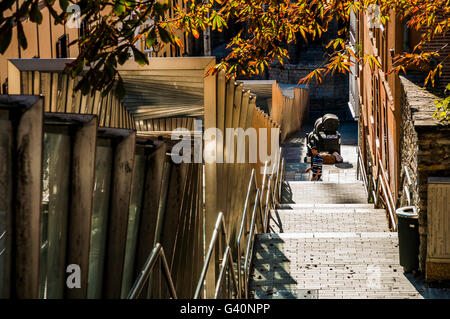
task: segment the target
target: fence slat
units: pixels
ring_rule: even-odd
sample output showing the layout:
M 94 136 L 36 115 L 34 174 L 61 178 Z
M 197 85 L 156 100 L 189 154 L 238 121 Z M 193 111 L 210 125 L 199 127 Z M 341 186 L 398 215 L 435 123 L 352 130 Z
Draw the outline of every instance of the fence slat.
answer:
M 67 263 L 79 265 L 81 272 L 81 288 L 77 289 L 70 289 L 66 287 L 66 298 L 85 299 L 87 296 L 90 242 L 92 213 L 93 207 L 93 196 L 95 168 L 96 139 L 97 135 L 97 119 L 93 118 L 76 132 L 74 138 L 73 150 L 72 185 L 72 196 L 69 220 L 67 256 Z
M 136 143 L 136 134 L 133 132 L 127 136 L 116 146 L 114 158 L 113 179 L 111 197 L 110 220 L 108 230 L 108 240 L 106 254 L 105 282 L 103 296 L 106 298 L 120 298 L 121 292 L 122 281 L 126 242 L 128 220 L 134 162 L 135 149 Z
M 17 143 L 16 150 L 18 158 L 17 159 L 17 188 L 15 202 L 15 236 L 13 245 L 15 258 L 15 286 L 12 296 L 21 299 L 30 299 L 39 298 L 39 270 L 40 236 L 41 188 L 43 120 L 43 101 L 41 99 L 22 115 L 17 130 Z

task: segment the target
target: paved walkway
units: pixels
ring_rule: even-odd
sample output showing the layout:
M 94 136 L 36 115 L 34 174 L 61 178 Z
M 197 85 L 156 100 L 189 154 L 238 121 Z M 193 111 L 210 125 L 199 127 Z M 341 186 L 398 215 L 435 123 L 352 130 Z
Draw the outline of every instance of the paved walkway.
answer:
M 258 298 L 423 298 L 423 291 L 419 291 L 412 280 L 403 274 L 403 270 L 399 263 L 397 233 L 389 232 L 386 212 L 367 203 L 367 197 L 362 183 L 356 180 L 356 146 L 351 134 L 343 137 L 342 153 L 346 164 L 339 167 L 330 164 L 324 167 L 323 182 L 307 182 L 308 176 L 302 172 L 310 164 L 300 163 L 299 159 L 304 157 L 304 136 L 306 132 L 299 132 L 299 135 L 292 138 L 284 145 L 287 183 L 283 187 L 282 205 L 272 213 L 271 233 L 259 235 L 256 240 L 250 286 L 250 294 Z

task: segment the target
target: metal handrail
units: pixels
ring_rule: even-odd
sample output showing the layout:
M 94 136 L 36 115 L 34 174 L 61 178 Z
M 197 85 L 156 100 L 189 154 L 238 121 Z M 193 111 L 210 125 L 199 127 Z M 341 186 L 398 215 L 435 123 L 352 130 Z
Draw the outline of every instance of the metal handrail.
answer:
M 241 264 L 241 250 L 240 246 L 242 237 L 244 233 L 244 229 L 247 215 L 248 205 L 251 191 L 253 183 L 254 183 L 255 173 L 254 169 L 252 169 L 247 193 L 241 218 L 241 222 L 239 231 L 238 236 L 236 241 L 237 257 L 237 262 L 238 282 L 239 294 L 241 294 L 242 290 L 242 285 Z
M 137 299 L 141 293 L 145 285 L 149 278 L 151 273 L 157 262 L 158 258 L 161 258 L 163 267 L 163 271 L 170 294 L 173 299 L 177 299 L 176 291 L 173 283 L 170 270 L 167 263 L 163 248 L 160 243 L 157 243 L 151 252 L 145 263 L 142 271 L 131 289 L 127 298 L 130 299 Z
M 391 223 L 395 232 L 397 228 L 394 216 L 396 206 L 393 200 L 393 197 L 388 186 L 387 176 L 381 161 L 379 158 L 379 164 L 377 168 L 377 172 L 372 177 L 372 181 L 374 188 L 372 191 L 372 195 L 374 199 L 374 204 L 377 205 L 379 201 L 380 191 L 379 193 L 380 187 L 384 196 Z M 361 176 L 366 190 L 367 195 L 369 193 L 368 186 L 368 178 L 365 169 L 364 163 L 362 160 L 362 153 L 360 148 L 358 145 L 357 149 L 358 157 L 358 164 L 357 173 L 362 172 Z M 374 176 L 378 176 L 376 182 Z
M 266 232 L 268 231 L 270 214 L 270 208 L 271 210 L 269 203 L 270 195 L 270 191 L 272 180 L 272 176 L 270 176 L 269 179 L 268 184 L 268 188 L 266 194 L 266 202 L 264 216 L 264 232 Z
M 224 253 L 223 257 L 220 271 L 218 279 L 216 284 L 216 288 L 214 296 L 214 299 L 217 299 L 220 291 L 221 285 L 222 282 L 226 271 L 227 263 L 230 268 L 232 272 L 232 277 L 236 288 L 237 286 L 236 280 L 234 272 L 234 265 L 231 254 L 231 250 L 230 246 L 227 246 Z M 240 294 L 239 293 L 236 289 L 238 296 Z
M 249 236 L 248 240 L 247 245 L 246 253 L 244 261 L 244 289 L 245 297 L 247 300 L 248 296 L 248 280 L 250 267 L 249 266 L 251 259 L 253 255 L 253 251 L 254 239 L 256 224 L 256 202 L 255 203 L 254 208 L 253 210 Z M 256 196 L 255 200 L 259 203 L 259 190 L 257 190 Z
M 266 179 L 267 173 L 268 163 L 269 162 L 265 161 L 264 170 L 262 181 L 261 191 L 260 196 L 260 200 L 262 203 L 264 192 L 264 191 L 266 184 Z
M 262 211 L 260 191 L 257 186 L 256 177 L 254 173 L 254 169 L 252 169 L 252 173 L 250 179 L 247 193 L 243 211 L 241 218 L 240 228 L 236 242 L 237 256 L 238 281 L 238 285 L 240 293 L 242 293 L 242 289 L 246 287 L 247 279 L 246 275 L 247 270 L 244 265 L 244 269 L 241 269 L 241 245 L 242 237 L 244 233 L 244 229 L 247 216 L 248 204 L 252 188 L 253 185 L 256 190 L 256 195 L 255 202 L 253 207 L 252 222 L 253 220 L 253 214 L 256 214 L 256 207 L 259 207 L 261 227 L 263 232 L 265 231 L 264 217 Z M 267 161 L 265 165 L 263 180 L 263 186 L 265 182 L 265 174 L 267 170 Z M 247 247 L 246 256 L 248 252 L 248 248 Z M 242 275 L 242 271 L 244 272 L 244 276 Z M 252 227 L 250 224 L 250 228 Z
M 388 210 L 391 223 L 394 231 L 396 231 L 397 228 L 394 215 L 396 208 L 395 202 L 394 201 L 390 190 L 388 186 L 389 184 L 387 179 L 387 175 L 382 164 L 381 160 L 379 160 L 377 170 L 377 177 L 378 175 L 376 190 L 377 191 L 376 196 L 376 201 L 378 204 L 380 194 L 379 187 L 381 187 L 382 192 L 384 196 L 386 204 Z
M 266 232 L 267 230 L 264 223 L 265 219 L 265 216 L 264 216 L 266 209 L 266 207 L 264 207 L 264 213 L 262 210 L 263 206 L 262 205 L 264 201 L 263 199 L 266 186 L 266 176 L 268 176 L 267 172 L 268 166 L 268 162 L 266 161 L 265 163 L 261 189 L 259 203 L 260 201 L 261 213 L 261 217 L 263 232 Z
M 402 197 L 404 193 L 406 195 L 407 205 L 410 206 L 411 206 L 411 187 L 413 186 L 412 183 L 407 166 L 405 164 L 402 168 L 401 179 L 401 181 L 400 185 L 404 187 L 403 188 Z M 406 181 L 407 185 L 404 185 L 404 180 L 406 177 Z
M 358 180 L 359 178 L 360 171 L 362 171 L 362 175 L 361 173 L 363 183 L 366 191 L 367 196 L 369 194 L 368 183 L 368 179 L 364 163 L 362 159 L 362 153 L 360 148 L 358 145 L 357 150 L 358 159 L 357 162 L 357 168 Z
M 374 201 L 374 202 L 375 207 L 378 203 L 379 191 L 379 181 L 376 180 L 374 175 L 373 177 L 372 175 L 372 182 L 374 186 L 374 190 L 372 190 L 372 194 Z
M 284 169 L 284 161 L 281 160 L 281 147 L 277 156 L 278 160 L 274 164 L 272 168 L 272 174 L 267 174 L 268 167 L 265 161 L 264 174 L 262 180 L 262 186 L 261 191 L 258 187 L 254 168 L 252 169 L 243 210 L 241 217 L 241 222 L 238 235 L 236 241 L 236 251 L 237 276 L 235 275 L 233 259 L 230 247 L 228 241 L 223 213 L 219 213 L 206 256 L 199 281 L 194 295 L 194 299 L 198 299 L 200 295 L 212 256 L 212 253 L 217 241 L 219 230 L 222 229 L 226 242 L 226 247 L 221 264 L 221 268 L 217 279 L 214 298 L 217 298 L 220 292 L 222 282 L 228 265 L 231 270 L 231 276 L 233 280 L 234 289 L 238 298 L 242 296 L 248 298 L 248 283 L 251 260 L 252 260 L 255 236 L 258 226 L 257 220 L 259 215 L 261 227 L 261 232 L 267 232 L 270 210 L 275 204 L 276 198 L 276 194 L 281 192 L 281 186 L 282 172 L 280 172 L 280 161 Z M 255 199 L 252 212 L 249 232 L 245 232 L 245 225 L 248 221 L 248 212 L 251 192 L 256 189 Z M 241 245 L 244 234 L 248 235 L 243 268 L 241 258 Z M 266 193 L 266 204 L 264 212 L 262 206 L 264 190 Z M 275 178 L 275 185 L 272 185 Z M 259 214 L 256 213 L 259 208 Z M 275 169 L 277 170 L 275 176 Z
M 395 232 L 397 227 L 395 221 L 394 214 L 393 210 L 395 210 L 395 206 L 392 206 L 392 205 L 389 199 L 388 194 L 390 195 L 390 191 L 386 189 L 388 188 L 387 187 L 384 182 L 383 179 L 382 175 L 380 174 L 379 176 L 380 184 L 382 188 L 383 193 L 386 200 L 386 203 L 388 210 L 393 229 Z
M 276 176 L 273 193 L 272 196 L 272 202 L 274 206 L 276 202 L 276 195 L 278 192 L 277 188 L 278 188 L 279 171 L 281 158 L 281 148 L 280 148 L 277 153 L 276 170 Z M 272 177 L 274 173 L 272 170 Z
M 412 182 L 410 177 L 408 169 L 406 165 L 404 165 L 403 168 L 404 176 L 406 176 L 408 186 L 412 186 Z
M 282 160 L 282 164 L 280 172 L 279 190 L 279 192 L 278 197 L 280 201 L 282 197 L 282 184 L 284 176 L 283 171 L 284 173 L 285 164 L 284 157 Z
M 227 252 L 227 247 L 229 250 L 229 246 L 226 234 L 226 227 L 223 213 L 221 211 L 218 216 L 212 236 L 200 277 L 196 289 L 193 299 L 199 299 L 200 295 L 209 266 L 211 259 L 213 250 L 217 242 L 218 237 L 220 229 L 221 229 L 225 239 L 226 243 L 226 247 L 225 252 Z M 240 292 L 239 292 L 234 271 L 234 265 L 231 254 L 227 253 L 228 258 L 231 262 L 231 266 L 230 269 L 232 273 L 234 288 L 238 297 L 240 296 Z M 217 293 L 217 287 L 220 287 L 221 281 L 223 279 L 223 275 L 219 277 L 216 283 L 216 289 L 215 293 Z M 222 272 L 226 271 L 223 268 L 221 271 Z
M 387 175 L 380 159 L 379 160 L 379 166 L 381 170 L 382 176 L 384 178 L 385 186 L 387 187 L 389 185 Z M 388 196 L 392 206 L 393 207 L 395 208 L 395 202 L 394 202 L 392 194 L 389 188 L 387 188 L 387 190 Z

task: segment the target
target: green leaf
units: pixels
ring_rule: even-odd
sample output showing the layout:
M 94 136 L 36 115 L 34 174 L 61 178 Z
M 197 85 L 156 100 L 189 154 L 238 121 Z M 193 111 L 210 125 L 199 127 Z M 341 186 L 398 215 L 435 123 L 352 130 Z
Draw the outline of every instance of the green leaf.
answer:
M 77 85 L 75 89 L 78 90 L 82 89 L 81 90 L 81 91 L 83 95 L 87 95 L 91 90 L 91 86 L 90 84 L 87 76 L 84 76 L 81 80 Z
M 14 0 L 2 0 L 0 3 L 0 12 L 3 12 L 10 8 L 16 1 Z
M 59 0 L 59 2 L 60 6 L 63 11 L 66 11 L 68 6 L 68 0 Z
M 136 48 L 137 47 L 132 46 L 132 49 L 135 61 L 140 65 L 142 66 L 148 64 L 148 59 L 146 55 Z
M 164 16 L 164 11 L 165 11 L 161 3 L 157 2 L 156 1 L 153 5 L 153 11 L 158 15 L 162 17 Z
M 31 21 L 36 23 L 41 25 L 43 18 L 38 6 L 38 2 L 35 2 L 32 6 L 29 14 L 30 18 Z
M 27 49 L 27 40 L 24 31 L 23 26 L 21 22 L 20 21 L 17 25 L 17 30 L 18 38 L 20 46 L 24 49 Z
M 8 19 L 4 25 L 0 30 L 0 54 L 4 54 L 6 51 L 11 41 L 12 35 L 12 20 Z
M 164 43 L 168 43 L 172 42 L 171 39 L 171 37 L 168 31 L 167 31 L 163 28 L 159 26 L 158 27 L 158 31 L 161 39 Z
M 117 97 L 121 99 L 125 97 L 126 92 L 125 88 L 124 83 L 121 77 L 119 77 L 115 90 L 115 93 Z
M 75 68 L 72 72 L 72 77 L 74 77 L 74 78 L 82 72 L 85 64 L 85 60 L 80 61 L 78 64 L 77 64 Z
M 114 7 L 115 12 L 117 16 L 118 16 L 122 15 L 125 11 L 125 6 L 122 0 L 116 0 L 116 3 Z
M 154 27 L 153 29 L 147 32 L 146 35 L 146 39 L 145 37 L 146 42 L 146 46 L 149 48 L 151 48 L 155 42 L 157 38 L 157 37 Z
M 128 60 L 129 56 L 128 50 L 126 50 L 118 54 L 118 62 L 121 66 L 122 65 Z

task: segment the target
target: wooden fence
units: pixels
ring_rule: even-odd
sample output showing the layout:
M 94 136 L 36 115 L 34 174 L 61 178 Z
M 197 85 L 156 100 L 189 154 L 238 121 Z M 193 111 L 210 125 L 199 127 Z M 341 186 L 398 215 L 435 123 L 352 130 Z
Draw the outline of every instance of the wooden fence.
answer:
M 249 90 L 244 91 L 242 83 L 237 82 L 232 78 L 227 80 L 223 71 L 213 76 L 208 76 L 205 80 L 205 100 L 204 123 L 205 130 L 216 129 L 220 132 L 225 132 L 224 138 L 220 139 L 216 137 L 209 141 L 205 141 L 205 148 L 215 156 L 215 161 L 205 163 L 206 211 L 206 234 L 212 234 L 219 212 L 223 212 L 228 228 L 227 232 L 234 255 L 234 260 L 243 256 L 236 256 L 236 252 L 232 241 L 236 239 L 247 192 L 248 185 L 252 169 L 254 168 L 257 176 L 257 182 L 261 185 L 264 163 L 260 156 L 252 163 L 250 156 L 260 154 L 263 148 L 267 149 L 267 154 L 278 152 L 279 138 L 279 125 L 266 114 L 257 108 L 254 97 Z M 209 271 L 206 277 L 206 297 L 213 297 L 218 274 L 216 267 L 209 267 Z M 255 141 L 248 137 L 248 143 L 243 131 L 254 128 L 258 134 Z M 226 137 L 227 129 L 243 129 L 237 134 L 231 134 L 232 139 Z M 223 251 L 214 251 L 215 257 L 211 258 L 212 263 L 216 265 Z M 270 135 L 274 134 L 273 145 Z M 270 138 L 262 139 L 262 134 Z M 276 160 L 272 159 L 270 165 Z M 236 152 L 243 149 L 244 151 Z
M 137 137 L 133 130 L 99 127 L 97 116 L 91 115 L 44 113 L 44 99 L 34 96 L 11 96 L 0 96 L 0 154 L 2 163 L 0 201 L 2 215 L 0 219 L 1 250 L 0 261 L 0 297 L 27 298 L 125 298 L 157 241 L 165 247 L 171 271 L 176 282 L 179 296 L 192 296 L 203 258 L 202 164 L 175 164 L 170 159 L 170 148 L 165 142 Z M 67 271 L 70 264 L 79 265 L 81 288 L 70 288 L 66 285 Z M 156 297 L 161 289 L 154 281 L 145 296 Z
M 0 217 L 0 249 L 0 296 L 22 298 L 126 298 L 140 273 L 156 260 L 151 255 L 155 247 L 162 247 L 177 296 L 183 298 L 193 297 L 199 279 L 205 252 L 204 245 L 211 239 L 220 211 L 224 216 L 233 260 L 242 260 L 244 252 L 236 248 L 236 238 L 247 210 L 256 205 L 256 194 L 262 198 L 276 189 L 282 169 L 280 165 L 280 125 L 256 106 L 256 97 L 248 90 L 243 90 L 243 84 L 227 78 L 223 72 L 203 78 L 203 110 L 200 115 L 171 117 L 168 111 L 163 118 L 135 119 L 113 95 L 82 96 L 73 90 L 76 81 L 56 70 L 28 69 L 16 61 L 10 72 L 12 91 L 41 95 L 4 96 L 0 98 L 0 156 L 5 164 L 1 169 L 0 211 L 5 215 Z M 200 161 L 176 163 L 172 161 L 173 144 L 170 132 L 178 127 L 184 127 L 203 138 Z M 218 270 L 225 247 L 221 245 L 214 251 L 206 278 L 205 297 L 214 297 L 218 275 Z M 142 297 L 166 297 L 170 294 L 161 282 L 163 274 L 155 269 L 138 295 Z M 66 286 L 67 265 L 79 265 L 81 289 Z M 203 119 L 203 130 L 194 132 L 193 119 Z M 209 64 L 199 63 L 206 70 L 215 62 L 207 60 Z M 243 231 L 248 235 L 250 224 L 248 220 Z M 215 129 L 216 135 L 205 134 Z M 249 180 L 252 186 L 249 194 Z
M 281 142 L 284 142 L 288 136 L 300 130 L 305 119 L 308 115 L 309 99 L 309 90 L 307 89 L 297 87 L 293 87 L 293 96 L 286 96 L 276 82 L 272 83 L 272 104 L 270 112 L 271 117 L 280 124 L 281 132 Z
M 135 123 L 134 119 L 116 96 L 111 92 L 104 96 L 97 90 L 94 94 L 82 95 L 80 91 L 75 91 L 74 89 L 80 80 L 80 77 L 73 78 L 69 75 L 62 72 L 64 68 L 65 64 L 58 65 L 52 69 L 45 70 L 39 69 L 41 59 L 19 60 L 8 61 L 8 74 L 9 94 L 40 95 L 44 96 L 44 112 L 82 114 L 92 114 L 96 115 L 99 126 L 116 128 L 135 129 Z M 56 61 L 59 59 L 53 59 L 50 61 Z

